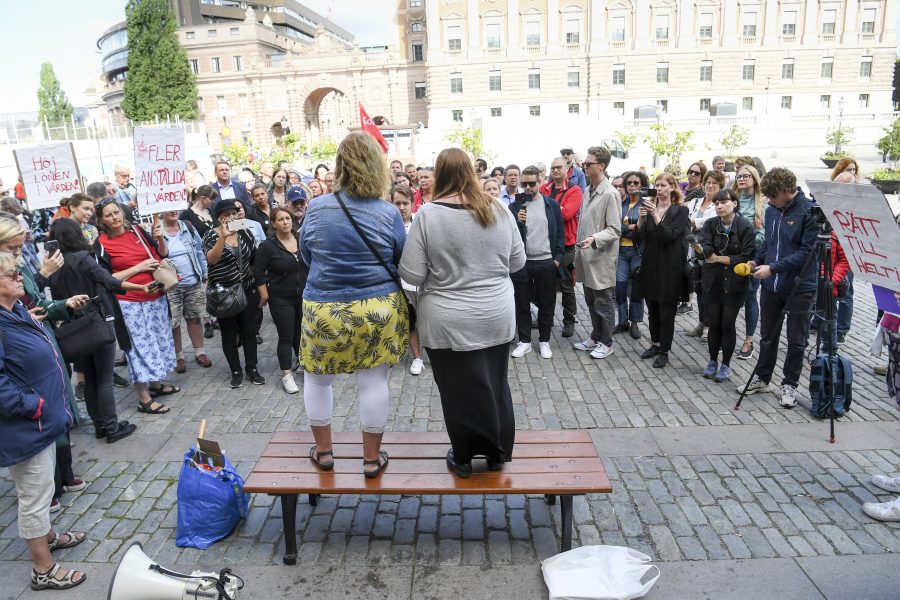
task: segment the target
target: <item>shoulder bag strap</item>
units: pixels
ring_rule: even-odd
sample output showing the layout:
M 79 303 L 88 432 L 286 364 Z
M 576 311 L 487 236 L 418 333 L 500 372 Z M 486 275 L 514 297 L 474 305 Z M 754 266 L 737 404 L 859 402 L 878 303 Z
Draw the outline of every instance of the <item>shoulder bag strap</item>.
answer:
M 144 240 L 142 234 L 135 229 L 141 227 L 138 225 L 133 225 L 131 229 L 138 239 L 141 244 L 144 248 L 147 253 L 149 258 L 153 260 L 156 260 L 152 254 L 148 246 Z
M 365 234 L 352 215 L 343 200 L 339 192 L 335 192 L 334 194 L 338 202 L 349 221 L 372 254 L 389 275 L 394 282 L 402 291 L 402 284 L 398 275 L 390 269 L 374 245 Z

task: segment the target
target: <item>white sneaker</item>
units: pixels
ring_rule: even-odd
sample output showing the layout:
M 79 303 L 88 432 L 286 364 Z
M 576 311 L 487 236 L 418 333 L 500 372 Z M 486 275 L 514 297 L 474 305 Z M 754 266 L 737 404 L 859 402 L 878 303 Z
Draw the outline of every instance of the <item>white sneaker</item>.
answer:
M 596 345 L 596 346 L 590 354 L 590 357 L 594 359 L 604 359 L 613 353 L 613 348 L 600 343 Z
M 587 339 L 573 344 L 573 347 L 577 350 L 587 351 L 590 352 L 599 344 L 590 338 Z
M 552 352 L 550 346 L 548 342 L 540 342 L 539 347 L 540 355 L 542 359 L 548 359 L 552 358 Z
M 532 347 L 531 343 L 519 342 L 513 350 L 511 354 L 512 358 L 521 358 L 526 354 L 532 351 Z
M 871 481 L 875 486 L 893 493 L 900 493 L 900 477 L 890 478 L 883 475 L 873 475 Z
M 883 503 L 863 503 L 862 508 L 863 512 L 872 518 L 881 521 L 891 521 L 893 522 L 900 521 L 900 497 L 895 500 Z
M 288 394 L 298 393 L 299 389 L 294 379 L 292 374 L 284 375 L 281 381 L 284 389 Z
M 780 406 L 787 408 L 791 408 L 795 407 L 797 403 L 796 398 L 796 388 L 792 386 L 788 385 L 782 385 L 782 393 L 780 401 Z
M 764 382 L 755 375 L 752 380 L 747 383 L 746 386 L 738 386 L 735 391 L 739 394 L 744 393 L 744 388 L 746 388 L 746 395 L 751 395 L 757 393 L 771 392 L 775 390 L 768 382 Z
M 416 376 L 420 375 L 423 372 L 424 364 L 421 358 L 415 358 L 410 365 L 409 370 L 410 374 Z

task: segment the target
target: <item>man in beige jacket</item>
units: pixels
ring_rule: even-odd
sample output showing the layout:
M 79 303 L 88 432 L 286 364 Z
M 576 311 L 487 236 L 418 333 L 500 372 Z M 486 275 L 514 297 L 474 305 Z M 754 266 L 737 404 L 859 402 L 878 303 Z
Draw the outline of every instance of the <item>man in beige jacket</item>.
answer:
M 576 279 L 583 283 L 584 293 L 592 324 L 592 331 L 589 338 L 573 345 L 578 350 L 590 351 L 591 358 L 602 359 L 613 353 L 612 334 L 616 321 L 615 285 L 619 242 L 621 231 L 621 202 L 619 194 L 612 186 L 606 174 L 611 158 L 610 152 L 604 147 L 589 147 L 584 164 L 584 171 L 589 183 L 582 206 L 577 235 L 578 242 L 575 259 Z

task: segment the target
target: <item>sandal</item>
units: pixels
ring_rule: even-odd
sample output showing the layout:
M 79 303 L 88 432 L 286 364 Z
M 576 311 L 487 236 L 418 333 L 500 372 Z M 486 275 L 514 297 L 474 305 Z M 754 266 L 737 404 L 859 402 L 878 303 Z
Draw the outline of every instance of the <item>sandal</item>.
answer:
M 164 414 L 169 412 L 169 407 L 165 405 L 157 403 L 159 405 L 155 408 L 150 408 L 154 402 L 151 398 L 151 401 L 146 403 L 139 401 L 138 412 L 149 414 Z
M 376 477 L 385 469 L 389 462 L 389 457 L 387 452 L 383 450 L 380 450 L 377 459 L 371 460 L 363 460 L 364 470 L 364 477 L 371 479 Z M 365 467 L 371 465 L 378 465 L 378 468 L 373 470 L 366 470 Z
M 59 563 L 55 563 L 48 572 L 41 573 L 32 568 L 31 581 L 31 588 L 34 590 L 55 589 L 56 590 L 69 589 L 79 585 L 86 580 L 86 573 L 70 569 L 67 571 L 66 575 L 61 578 L 56 577 L 61 567 Z M 81 577 L 76 579 L 76 575 Z
M 331 471 L 334 467 L 333 452 L 332 450 L 321 452 L 317 452 L 315 444 L 309 448 L 309 457 L 322 471 Z M 327 461 L 322 461 L 321 457 L 332 457 L 332 459 Z
M 156 388 L 149 388 L 149 393 L 151 398 L 155 398 L 161 396 L 169 395 L 177 393 L 181 391 L 179 387 L 172 385 L 168 384 L 164 384 Z
M 74 547 L 78 545 L 86 539 L 86 534 L 82 532 L 55 532 L 54 537 L 48 544 L 50 551 Z M 68 536 L 68 541 L 64 543 L 61 542 L 61 536 Z

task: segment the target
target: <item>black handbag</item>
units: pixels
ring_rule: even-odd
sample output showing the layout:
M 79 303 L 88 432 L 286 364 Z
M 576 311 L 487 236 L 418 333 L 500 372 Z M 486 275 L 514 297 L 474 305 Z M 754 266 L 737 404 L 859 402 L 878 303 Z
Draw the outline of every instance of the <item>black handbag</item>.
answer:
M 219 283 L 208 285 L 206 292 L 206 300 L 207 310 L 209 314 L 219 319 L 232 317 L 242 312 L 246 307 L 248 302 L 246 292 L 243 286 L 243 265 L 241 247 L 241 235 L 238 233 L 238 245 L 236 256 L 238 263 L 238 269 L 241 279 L 238 283 L 230 286 L 225 286 Z
M 54 330 L 56 340 L 66 362 L 70 363 L 87 358 L 106 345 L 116 341 L 114 329 L 108 326 L 107 317 L 98 299 L 89 300 L 87 305 L 81 309 L 76 310 L 74 319 L 60 323 Z

